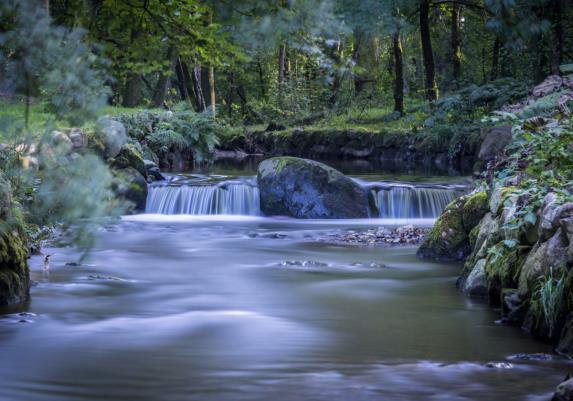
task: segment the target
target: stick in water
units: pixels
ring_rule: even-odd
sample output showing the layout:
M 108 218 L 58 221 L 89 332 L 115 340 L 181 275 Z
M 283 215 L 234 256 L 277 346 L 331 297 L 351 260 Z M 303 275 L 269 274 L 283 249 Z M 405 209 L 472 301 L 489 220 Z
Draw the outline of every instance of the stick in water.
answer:
M 44 259 L 44 271 L 48 271 L 50 268 L 50 257 L 54 255 L 52 254 L 47 254 Z

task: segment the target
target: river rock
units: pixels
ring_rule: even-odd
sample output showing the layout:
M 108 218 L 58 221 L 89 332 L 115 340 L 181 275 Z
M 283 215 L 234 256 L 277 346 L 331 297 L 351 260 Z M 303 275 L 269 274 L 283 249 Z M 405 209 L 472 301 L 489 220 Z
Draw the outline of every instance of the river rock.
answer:
M 469 233 L 476 227 L 488 211 L 487 195 L 485 191 L 473 193 L 457 199 L 450 203 L 442 214 L 437 220 L 424 242 L 418 250 L 417 255 L 420 258 L 432 259 L 440 261 L 464 261 L 471 252 Z
M 24 227 L 19 218 L 19 213 L 14 213 L 15 206 L 12 199 L 12 192 L 10 183 L 0 173 L 0 305 L 6 305 L 20 303 L 28 298 L 30 285 L 29 270 L 27 261 L 28 257 L 28 250 Z
M 557 386 L 556 391 L 551 401 L 573 401 L 573 379 L 568 379 Z
M 139 212 L 145 211 L 148 189 L 147 182 L 144 176 L 134 168 L 130 167 L 115 171 L 115 175 L 112 188 L 118 198 L 127 201 L 130 205 L 132 211 Z
M 150 160 L 143 160 L 147 174 L 147 178 L 149 182 L 157 181 L 161 181 L 165 180 L 165 178 L 161 173 L 159 168 L 155 162 Z
M 103 143 L 104 149 L 104 154 L 105 158 L 115 158 L 120 152 L 123 146 L 128 140 L 125 126 L 121 123 L 107 117 L 98 118 L 97 126 L 99 137 Z
M 512 126 L 498 126 L 490 128 L 484 133 L 482 143 L 478 155 L 479 159 L 486 161 L 491 160 L 504 150 L 507 145 L 512 141 Z
M 564 326 L 561 333 L 559 342 L 555 350 L 560 354 L 565 355 L 569 357 L 573 357 L 573 313 L 570 313 L 567 318 Z
M 488 285 L 485 272 L 485 268 L 486 260 L 481 258 L 476 264 L 465 281 L 463 287 L 463 291 L 466 295 L 474 297 L 487 297 L 488 293 Z
M 556 232 L 548 241 L 541 243 L 537 243 L 530 252 L 521 270 L 519 278 L 519 295 L 523 298 L 527 298 L 533 290 L 539 278 L 546 274 L 553 267 L 566 266 L 568 257 L 568 243 L 560 227 Z
M 136 144 L 132 143 L 126 143 L 121 147 L 120 151 L 116 156 L 111 162 L 112 167 L 119 169 L 133 168 L 139 172 L 142 176 L 147 177 L 147 171 L 145 163 L 142 155 L 140 150 Z
M 316 219 L 365 218 L 369 216 L 369 208 L 367 191 L 356 182 L 338 171 L 324 164 L 315 161 L 291 157 L 279 157 L 266 160 L 259 165 L 257 180 L 260 192 L 261 210 L 267 215 L 283 215 L 297 218 Z
M 83 129 L 79 128 L 72 128 L 67 134 L 67 135 L 71 142 L 74 150 L 80 150 L 84 149 L 88 147 L 88 138 L 86 134 Z

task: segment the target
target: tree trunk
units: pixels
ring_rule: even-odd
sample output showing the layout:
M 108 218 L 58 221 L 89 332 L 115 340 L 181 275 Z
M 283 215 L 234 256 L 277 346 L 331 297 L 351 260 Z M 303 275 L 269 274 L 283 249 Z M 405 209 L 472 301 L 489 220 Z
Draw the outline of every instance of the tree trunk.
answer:
M 278 64 L 278 105 L 282 107 L 284 92 L 285 79 L 286 69 L 286 45 L 284 42 L 280 47 L 279 51 Z
M 191 94 L 189 90 L 189 83 L 186 75 L 184 69 L 183 63 L 180 58 L 177 58 L 175 69 L 177 80 L 178 88 L 180 93 L 181 99 L 185 101 L 185 100 L 190 101 L 191 99 Z
M 266 100 L 267 98 L 265 86 L 264 73 L 262 63 L 260 58 L 258 58 L 257 61 L 257 66 L 259 81 L 259 85 L 261 97 Z
M 400 36 L 400 32 L 398 29 L 393 36 L 393 52 L 395 77 L 394 86 L 394 111 L 399 112 L 402 117 L 404 114 L 404 86 L 403 63 L 403 54 L 401 41 Z
M 341 61 L 343 57 L 342 48 L 342 44 L 341 40 L 339 40 L 331 56 L 335 63 L 336 68 L 334 70 L 334 75 L 332 80 L 331 89 L 332 92 L 329 98 L 329 101 L 332 106 L 335 106 L 338 101 L 338 97 L 341 85 L 341 78 L 338 69 Z
M 499 70 L 499 62 L 501 47 L 501 41 L 497 36 L 494 42 L 492 57 L 492 65 L 490 75 L 490 80 L 494 80 L 498 78 Z
M 562 16 L 563 12 L 562 4 L 562 0 L 553 0 L 552 10 L 553 30 L 550 36 L 552 43 L 550 43 L 551 55 L 551 69 L 552 74 L 559 74 L 559 67 L 563 62 L 564 36 Z
M 195 94 L 196 108 L 198 112 L 202 112 L 206 110 L 206 104 L 203 92 L 201 77 L 202 73 L 202 69 L 200 64 L 195 64 L 193 68 L 192 80 Z
M 130 73 L 127 78 L 123 100 L 123 107 L 135 107 L 140 104 L 141 94 L 141 90 L 142 82 L 141 78 L 138 74 L 134 73 Z
M 362 49 L 364 38 L 364 33 L 360 30 L 356 30 L 354 34 L 355 42 L 352 55 L 352 59 L 354 63 L 354 66 L 359 67 L 361 59 Z M 365 80 L 361 73 L 354 73 L 354 87 L 356 95 L 360 94 L 364 88 Z
M 235 75 L 234 73 L 231 69 L 228 73 L 228 89 L 226 98 L 227 106 L 228 117 L 231 122 L 232 119 L 232 107 L 234 98 L 235 82 Z
M 152 106 L 156 108 L 160 108 L 164 106 L 165 98 L 166 98 L 170 83 L 170 76 L 166 73 L 162 71 L 159 76 L 154 92 L 152 100 Z M 176 51 L 174 47 L 170 46 L 167 51 L 166 59 L 170 60 L 172 68 L 176 67 L 177 60 L 177 56 Z
M 215 74 L 214 67 L 210 65 L 208 75 L 210 94 L 210 105 L 213 116 L 214 118 L 216 115 L 216 99 L 215 78 Z
M 420 27 L 422 50 L 425 73 L 425 84 L 426 96 L 429 101 L 434 101 L 438 99 L 438 91 L 435 74 L 435 65 L 430 34 L 429 17 L 429 0 L 420 0 Z
M 461 41 L 461 5 L 455 2 L 452 7 L 451 32 L 452 60 L 453 77 L 455 81 L 455 87 L 459 89 L 459 82 L 461 75 L 461 62 L 462 58 Z

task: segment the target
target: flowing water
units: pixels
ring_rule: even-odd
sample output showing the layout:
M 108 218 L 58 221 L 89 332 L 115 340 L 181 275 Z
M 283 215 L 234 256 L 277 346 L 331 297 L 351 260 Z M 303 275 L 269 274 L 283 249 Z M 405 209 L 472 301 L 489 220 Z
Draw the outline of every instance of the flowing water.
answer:
M 546 400 L 572 366 L 564 361 L 529 362 L 507 359 L 515 353 L 551 352 L 549 346 L 532 340 L 517 329 L 495 325 L 497 313 L 484 304 L 468 300 L 455 289 L 455 280 L 461 266 L 417 260 L 414 247 L 386 248 L 362 248 L 330 243 L 324 240 L 332 233 L 412 222 L 428 226 L 432 219 L 372 219 L 329 221 L 305 221 L 257 216 L 208 215 L 204 216 L 148 214 L 123 218 L 120 223 L 101 231 L 97 245 L 84 266 L 67 265 L 79 257 L 73 248 L 47 249 L 53 255 L 49 272 L 43 272 L 42 257 L 31 258 L 32 279 L 36 282 L 30 303 L 0 319 L 0 401 L 147 400 L 151 401 L 224 400 Z M 239 180 L 246 172 L 227 176 L 216 170 L 212 175 L 195 174 L 186 178 L 195 183 L 202 175 L 205 184 Z M 488 367 L 487 362 L 510 363 Z

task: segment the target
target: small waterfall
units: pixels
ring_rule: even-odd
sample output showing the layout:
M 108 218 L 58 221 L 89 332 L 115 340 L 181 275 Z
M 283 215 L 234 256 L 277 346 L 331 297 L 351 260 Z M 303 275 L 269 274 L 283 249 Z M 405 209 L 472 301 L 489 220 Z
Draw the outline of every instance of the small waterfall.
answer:
M 220 215 L 224 214 L 235 215 L 261 215 L 258 187 L 241 182 L 225 182 L 217 185 L 159 185 L 150 187 L 146 207 L 146 213 L 174 215 L 175 214 L 198 215 Z
M 381 189 L 373 189 L 372 191 L 379 218 L 403 219 L 412 218 L 437 218 L 449 203 L 461 194 L 459 190 L 446 188 L 411 187 L 409 186 L 397 186 Z

